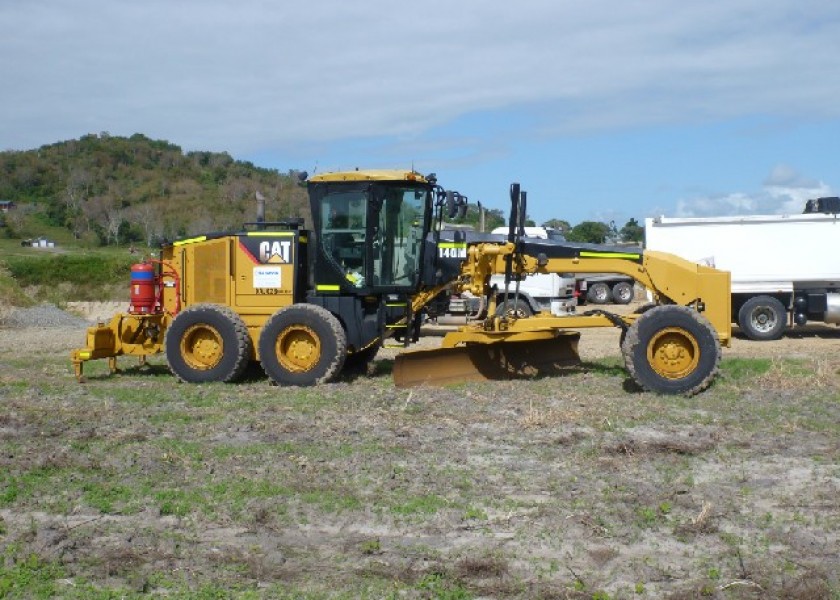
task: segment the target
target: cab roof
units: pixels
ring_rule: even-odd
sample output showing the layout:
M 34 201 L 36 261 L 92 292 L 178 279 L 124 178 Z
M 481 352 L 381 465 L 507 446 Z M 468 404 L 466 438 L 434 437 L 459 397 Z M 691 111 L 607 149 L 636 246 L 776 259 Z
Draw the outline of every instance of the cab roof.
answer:
M 369 169 L 367 170 L 360 170 L 329 172 L 311 176 L 307 181 L 312 182 L 362 181 L 408 181 L 424 183 L 428 182 L 427 178 L 423 175 L 412 170 L 401 170 Z

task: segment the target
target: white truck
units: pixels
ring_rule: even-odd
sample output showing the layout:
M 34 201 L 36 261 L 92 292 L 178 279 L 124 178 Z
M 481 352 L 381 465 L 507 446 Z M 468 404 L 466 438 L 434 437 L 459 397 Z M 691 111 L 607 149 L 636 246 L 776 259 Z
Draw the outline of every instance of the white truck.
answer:
M 519 282 L 511 282 L 508 287 L 507 302 L 505 302 L 505 284 L 503 275 L 491 276 L 490 285 L 496 288 L 497 313 L 501 315 L 506 310 L 508 314 L 514 314 L 520 317 L 530 316 L 539 312 L 549 312 L 557 317 L 573 314 L 578 303 L 575 296 L 576 280 L 573 274 L 538 273 L 529 275 Z M 483 317 L 487 308 L 484 304 L 484 299 L 466 294 L 450 297 L 444 314 L 436 317 L 439 323 L 455 322 L 460 323 Z M 559 232 L 541 227 L 525 227 L 525 237 L 541 239 L 564 239 Z M 498 227 L 490 232 L 491 238 L 501 242 L 508 233 L 508 227 Z
M 635 295 L 634 280 L 630 277 L 613 273 L 594 273 L 575 278 L 574 284 L 576 289 L 577 304 L 581 305 L 587 302 L 594 304 L 628 304 L 633 300 Z M 565 238 L 559 230 L 543 227 L 531 226 L 533 227 L 524 227 L 525 236 L 542 239 L 551 239 L 565 242 Z M 575 276 L 570 274 L 560 282 L 533 282 L 536 287 L 546 288 L 550 286 L 559 286 L 555 290 L 559 290 Z M 509 228 L 504 226 L 493 229 L 491 233 L 498 235 L 507 235 Z M 564 293 L 557 291 L 551 291 L 551 293 Z M 532 275 L 528 279 L 538 277 Z
M 578 301 L 574 296 L 574 278 L 553 274 L 532 274 L 519 282 L 518 290 L 515 281 L 509 284 L 506 304 L 504 292 L 504 275 L 493 275 L 489 284 L 497 289 L 496 301 L 497 305 L 496 311 L 499 316 L 505 313 L 522 318 L 541 312 L 549 312 L 555 316 L 565 316 L 574 314 Z M 487 307 L 483 298 L 467 294 L 450 296 L 444 314 L 436 316 L 438 323 L 462 324 L 485 316 Z
M 808 203 L 806 210 L 814 211 L 816 207 L 826 207 L 824 213 L 807 212 L 802 214 L 693 218 L 647 218 L 645 224 L 646 249 L 669 252 L 696 262 L 731 272 L 733 320 L 747 337 L 754 340 L 771 340 L 780 338 L 788 327 L 801 326 L 811 321 L 840 325 L 840 221 L 837 214 L 840 210 L 840 198 L 822 198 Z

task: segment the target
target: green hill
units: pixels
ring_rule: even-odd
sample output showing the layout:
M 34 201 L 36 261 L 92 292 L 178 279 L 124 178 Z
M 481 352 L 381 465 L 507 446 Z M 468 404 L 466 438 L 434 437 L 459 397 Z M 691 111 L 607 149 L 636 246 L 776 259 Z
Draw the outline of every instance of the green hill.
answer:
M 177 145 L 136 134 L 128 138 L 112 136 L 104 133 L 43 146 L 35 150 L 0 152 L 0 200 L 12 201 L 15 207 L 0 216 L 0 236 L 11 238 L 51 237 L 60 243 L 76 242 L 88 246 L 131 244 L 155 246 L 161 240 L 203 232 L 239 229 L 243 222 L 256 220 L 255 191 L 266 196 L 266 220 L 276 220 L 288 216 L 309 216 L 305 190 L 298 185 L 296 171 L 284 173 L 236 160 L 226 153 L 197 151 L 185 152 Z

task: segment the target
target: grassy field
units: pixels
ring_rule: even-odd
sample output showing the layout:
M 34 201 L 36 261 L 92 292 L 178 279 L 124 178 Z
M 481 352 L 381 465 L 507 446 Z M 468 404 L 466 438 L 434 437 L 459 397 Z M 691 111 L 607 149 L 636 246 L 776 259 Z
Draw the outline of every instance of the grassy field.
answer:
M 90 382 L 77 385 L 70 372 L 65 349 L 81 341 L 81 332 L 46 332 L 33 349 L 22 352 L 7 332 L 0 356 L 0 599 L 60 596 L 64 598 L 583 598 L 840 598 L 840 503 L 840 377 L 837 363 L 825 354 L 793 358 L 724 356 L 722 376 L 709 391 L 690 399 L 634 392 L 616 355 L 598 358 L 564 376 L 549 379 L 397 390 L 390 380 L 391 361 L 383 350 L 370 373 L 313 389 L 277 388 L 257 375 L 240 385 L 178 385 L 159 357 L 143 369 L 123 360 L 124 373 L 110 377 L 102 363 L 89 366 Z
M 126 298 L 131 264 L 143 260 L 143 251 L 132 253 L 126 247 L 110 247 L 89 249 L 70 245 L 60 245 L 55 248 L 40 248 L 22 247 L 19 240 L 0 239 L 0 305 L 25 306 L 41 302 L 48 302 L 62 307 L 69 301 L 105 301 Z

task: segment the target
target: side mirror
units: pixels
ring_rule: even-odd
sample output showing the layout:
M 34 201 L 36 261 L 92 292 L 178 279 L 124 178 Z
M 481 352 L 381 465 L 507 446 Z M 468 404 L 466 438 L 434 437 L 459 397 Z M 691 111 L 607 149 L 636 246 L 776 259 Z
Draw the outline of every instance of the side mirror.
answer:
M 519 216 L 520 184 L 515 182 L 510 185 L 510 196 L 511 206 L 508 225 L 508 242 L 514 242 L 516 239 L 516 230 L 519 220 Z
M 462 219 L 465 218 L 467 212 L 468 206 L 466 197 L 462 197 L 463 201 L 461 203 L 458 208 L 458 217 Z
M 525 224 L 527 216 L 527 192 L 523 190 L 520 193 L 519 214 L 518 233 L 519 237 L 525 237 Z
M 446 191 L 446 200 L 445 202 L 447 218 L 451 219 L 454 218 L 457 213 L 457 209 L 455 197 L 455 192 L 451 191 Z

